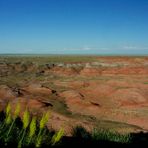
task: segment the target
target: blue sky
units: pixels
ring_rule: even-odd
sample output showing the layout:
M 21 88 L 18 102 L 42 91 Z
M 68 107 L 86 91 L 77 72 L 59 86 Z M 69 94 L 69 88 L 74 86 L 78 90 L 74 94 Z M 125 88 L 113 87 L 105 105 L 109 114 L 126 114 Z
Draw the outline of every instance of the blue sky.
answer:
M 0 0 L 0 53 L 30 53 L 69 54 L 148 54 L 148 0 Z

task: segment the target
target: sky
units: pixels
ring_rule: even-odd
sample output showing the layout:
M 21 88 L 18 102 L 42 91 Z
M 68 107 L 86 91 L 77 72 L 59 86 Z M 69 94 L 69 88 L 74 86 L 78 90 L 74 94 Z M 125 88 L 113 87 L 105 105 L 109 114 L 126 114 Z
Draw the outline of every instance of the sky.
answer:
M 148 0 L 0 0 L 0 53 L 3 54 L 7 53 L 16 54 L 22 53 L 23 54 L 144 54 L 144 55 L 148 54 Z

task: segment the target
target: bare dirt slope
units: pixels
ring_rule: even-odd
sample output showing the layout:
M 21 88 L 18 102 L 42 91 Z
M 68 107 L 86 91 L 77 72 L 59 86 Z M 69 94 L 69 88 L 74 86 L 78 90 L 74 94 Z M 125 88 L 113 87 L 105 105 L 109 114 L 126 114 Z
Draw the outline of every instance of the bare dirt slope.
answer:
M 22 113 L 27 106 L 32 114 L 39 115 L 43 112 L 49 110 L 51 111 L 51 115 L 48 126 L 55 129 L 59 129 L 61 126 L 65 128 L 65 130 L 69 135 L 72 128 L 77 125 L 81 125 L 90 130 L 95 127 L 105 128 L 109 128 L 120 131 L 127 132 L 142 130 L 148 130 L 148 61 L 148 57 L 92 57 L 94 56 L 88 57 L 38 57 L 12 57 L 0 56 L 0 105 L 2 110 L 9 100 L 14 108 L 17 101 L 20 101 L 22 107 Z

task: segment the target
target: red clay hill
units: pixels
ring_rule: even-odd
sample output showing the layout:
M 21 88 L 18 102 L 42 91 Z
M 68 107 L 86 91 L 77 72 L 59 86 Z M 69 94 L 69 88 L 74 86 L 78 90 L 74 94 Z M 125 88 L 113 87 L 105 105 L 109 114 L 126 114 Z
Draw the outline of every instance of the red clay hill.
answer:
M 87 129 L 90 130 L 95 127 L 114 129 L 123 132 L 128 132 L 148 130 L 148 61 L 148 57 L 91 57 L 88 61 L 85 59 L 77 60 L 77 57 L 70 57 L 75 59 L 71 61 L 69 57 L 65 60 L 58 58 L 58 61 L 51 61 L 49 57 L 41 57 L 35 58 L 28 57 L 24 58 L 8 57 L 0 57 L 0 109 L 2 110 L 6 106 L 7 102 L 11 102 L 12 107 L 15 108 L 15 104 L 19 101 L 21 105 L 21 111 L 23 112 L 27 106 L 33 115 L 40 115 L 50 109 L 51 115 L 48 126 L 50 128 L 59 129 L 61 126 L 65 128 L 66 134 L 70 136 L 70 132 L 73 127 L 79 125 L 83 126 Z

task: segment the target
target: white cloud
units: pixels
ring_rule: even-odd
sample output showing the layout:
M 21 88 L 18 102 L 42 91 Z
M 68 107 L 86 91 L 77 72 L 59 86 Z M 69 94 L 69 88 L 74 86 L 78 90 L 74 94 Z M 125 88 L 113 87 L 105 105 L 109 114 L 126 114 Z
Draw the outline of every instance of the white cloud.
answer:
M 83 47 L 85 48 L 81 48 L 81 50 L 85 50 L 88 51 L 94 49 L 89 47 Z
M 110 50 L 110 48 L 104 47 L 100 48 L 97 49 L 99 50 L 104 50 L 102 51 Z
M 135 46 L 124 46 L 123 49 L 137 49 L 137 47 Z
M 140 46 L 124 46 L 123 49 L 130 50 L 148 50 L 148 47 Z
M 82 47 L 78 48 L 64 48 L 63 51 L 81 51 L 79 50 L 84 51 L 106 51 L 110 50 L 110 48 L 104 47 Z

